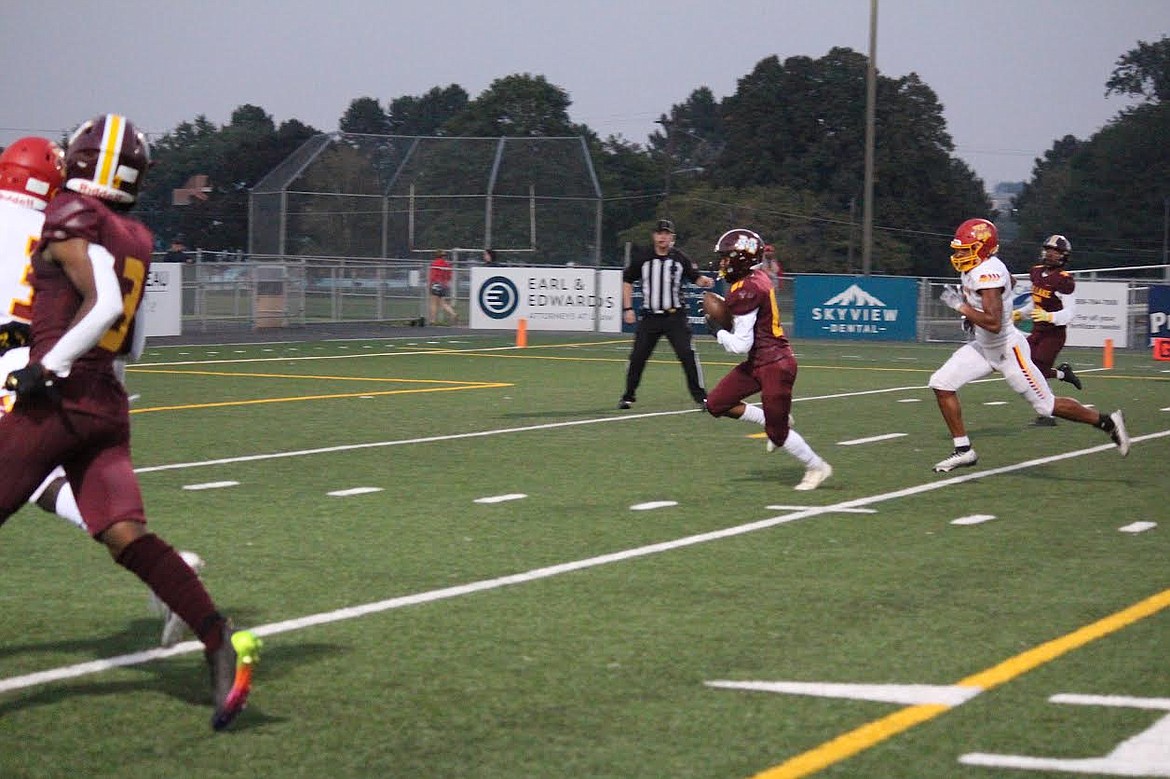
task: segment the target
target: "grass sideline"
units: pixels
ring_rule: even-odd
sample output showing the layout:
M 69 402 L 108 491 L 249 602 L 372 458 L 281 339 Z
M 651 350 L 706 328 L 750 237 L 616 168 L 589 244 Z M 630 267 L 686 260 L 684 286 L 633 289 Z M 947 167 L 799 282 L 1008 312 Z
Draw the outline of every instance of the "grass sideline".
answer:
M 1052 704 L 1054 694 L 1168 698 L 1163 658 L 1168 616 L 1158 608 L 1128 621 L 1118 615 L 1167 591 L 1165 529 L 1132 534 L 1118 528 L 1164 517 L 1170 380 L 1145 354 L 1119 351 L 1113 371 L 1100 371 L 1096 350 L 1065 350 L 1086 384 L 1077 397 L 1108 410 L 1121 405 L 1137 442 L 1123 461 L 1100 432 L 1073 423 L 1033 430 L 1031 410 L 996 379 L 964 388 L 961 399 L 981 463 L 947 476 L 929 472 L 951 446 L 925 382 L 953 346 L 801 343 L 796 428 L 835 465 L 835 476 L 815 493 L 793 493 L 801 468 L 780 452 L 768 456 L 750 424 L 709 418 L 689 404 L 680 367 L 661 343 L 631 411 L 617 411 L 629 339 L 530 333 L 528 349 L 514 349 L 508 336 L 456 333 L 412 338 L 152 348 L 133 370 L 135 455 L 153 526 L 177 547 L 197 550 L 209 563 L 204 576 L 224 610 L 267 635 L 251 705 L 230 734 L 211 734 L 204 669 L 194 644 L 160 658 L 143 588 L 75 530 L 29 507 L 5 527 L 6 615 L 0 630 L 0 683 L 148 651 L 142 660 L 57 680 L 31 681 L 0 693 L 0 776 L 632 776 L 984 777 L 1009 774 L 958 761 L 970 753 L 1087 757 L 1105 754 L 1157 721 L 1149 710 Z M 887 702 L 718 688 L 712 681 L 959 686 L 1014 661 L 981 695 L 939 711 Z M 709 386 L 736 362 L 704 337 L 698 342 Z M 1112 630 L 1072 647 L 1072 637 L 1112 617 Z M 977 513 L 996 517 L 971 526 L 951 522 Z M 657 501 L 676 504 L 638 512 L 630 507 Z M 192 490 L 192 486 L 235 481 L 237 486 Z M 1063 639 L 1063 654 L 1039 650 Z

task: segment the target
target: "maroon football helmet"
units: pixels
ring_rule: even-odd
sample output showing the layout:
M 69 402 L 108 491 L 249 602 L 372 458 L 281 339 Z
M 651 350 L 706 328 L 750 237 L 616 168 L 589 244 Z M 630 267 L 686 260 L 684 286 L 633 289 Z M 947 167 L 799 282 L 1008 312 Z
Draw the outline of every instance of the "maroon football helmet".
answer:
M 72 135 L 65 153 L 66 189 L 92 196 L 117 204 L 129 205 L 135 202 L 150 162 L 150 147 L 144 136 L 125 116 L 105 113 L 81 125 Z
M 1071 254 L 1071 242 L 1064 236 L 1057 233 L 1048 237 L 1043 243 L 1040 258 L 1047 267 L 1064 267 L 1067 263 Z
M 726 232 L 718 239 L 714 250 L 719 259 L 719 276 L 730 283 L 747 276 L 751 271 L 763 258 L 765 243 L 757 233 L 748 229 L 736 228 Z
M 49 201 L 61 186 L 64 178 L 63 152 L 57 144 L 47 139 L 36 137 L 24 137 L 10 144 L 0 155 L 0 198 L 28 208 L 43 210 Z

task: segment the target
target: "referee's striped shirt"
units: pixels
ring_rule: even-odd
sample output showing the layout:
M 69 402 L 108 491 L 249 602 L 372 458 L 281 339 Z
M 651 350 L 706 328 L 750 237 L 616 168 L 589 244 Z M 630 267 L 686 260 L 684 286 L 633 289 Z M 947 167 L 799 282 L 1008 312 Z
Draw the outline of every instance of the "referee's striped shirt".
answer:
M 665 313 L 682 308 L 684 304 L 682 286 L 684 280 L 694 283 L 701 275 L 692 260 L 679 250 L 673 248 L 664 256 L 658 256 L 652 249 L 642 256 L 633 260 L 623 273 L 623 281 L 632 284 L 641 282 L 643 310 L 653 313 Z

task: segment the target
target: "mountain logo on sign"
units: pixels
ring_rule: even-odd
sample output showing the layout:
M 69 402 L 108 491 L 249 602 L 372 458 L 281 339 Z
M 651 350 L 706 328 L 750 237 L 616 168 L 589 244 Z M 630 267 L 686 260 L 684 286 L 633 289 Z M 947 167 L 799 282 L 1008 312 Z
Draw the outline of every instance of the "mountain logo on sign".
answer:
M 879 334 L 888 330 L 890 326 L 897 321 L 899 312 L 897 308 L 890 308 L 880 299 L 864 290 L 857 284 L 852 284 L 845 289 L 811 310 L 812 319 L 820 323 L 820 328 L 829 333 L 860 334 Z
M 853 284 L 840 293 L 825 301 L 822 305 L 827 306 L 867 306 L 886 307 L 885 303 L 861 288 L 858 284 Z

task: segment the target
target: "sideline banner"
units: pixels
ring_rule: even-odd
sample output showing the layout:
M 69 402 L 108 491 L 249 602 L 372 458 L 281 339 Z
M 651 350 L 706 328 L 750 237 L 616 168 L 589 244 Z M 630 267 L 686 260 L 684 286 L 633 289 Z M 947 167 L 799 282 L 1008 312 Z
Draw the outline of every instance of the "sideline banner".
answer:
M 477 329 L 515 329 L 519 319 L 526 319 L 528 330 L 543 330 L 621 332 L 621 270 L 549 266 L 521 268 L 491 268 L 475 267 L 471 268 L 470 327 Z
M 1149 326 L 1148 335 L 1152 342 L 1154 338 L 1170 339 L 1170 285 L 1159 285 L 1151 284 L 1148 289 L 1148 322 Z
M 181 335 L 182 313 L 182 277 L 183 263 L 157 263 L 151 262 L 145 286 L 145 290 L 139 313 L 147 337 Z
M 1114 347 L 1123 348 L 1128 347 L 1128 285 L 1123 282 L 1092 282 L 1078 281 L 1073 294 L 1076 306 L 1075 315 L 1068 327 L 1066 346 L 1104 346 L 1105 339 L 1112 339 Z
M 888 277 L 831 275 L 823 276 L 802 275 L 795 277 L 794 328 L 795 337 L 853 340 L 891 340 L 914 341 L 917 337 L 918 279 L 907 277 Z

